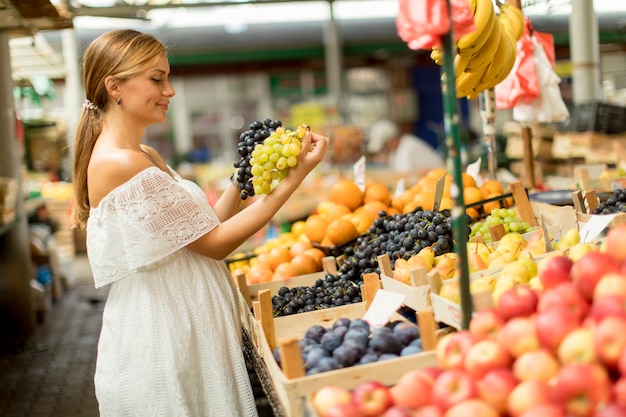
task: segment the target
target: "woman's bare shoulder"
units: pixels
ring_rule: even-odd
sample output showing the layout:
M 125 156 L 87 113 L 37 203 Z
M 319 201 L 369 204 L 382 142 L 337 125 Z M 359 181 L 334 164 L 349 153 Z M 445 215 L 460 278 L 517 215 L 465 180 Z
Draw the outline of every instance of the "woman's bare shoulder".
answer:
M 88 168 L 88 185 L 90 205 L 95 208 L 104 197 L 110 193 L 114 189 L 127 182 L 143 170 L 155 166 L 139 152 L 125 149 L 109 150 L 105 153 L 93 155 Z

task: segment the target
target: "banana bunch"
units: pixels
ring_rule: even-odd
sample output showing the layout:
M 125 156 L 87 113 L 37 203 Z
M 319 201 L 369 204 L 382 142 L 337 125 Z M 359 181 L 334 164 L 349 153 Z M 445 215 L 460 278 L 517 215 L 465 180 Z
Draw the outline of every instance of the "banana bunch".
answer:
M 498 15 L 491 0 L 469 0 L 470 7 L 474 15 L 476 30 L 460 38 L 457 43 L 457 50 L 454 60 L 454 66 L 456 77 L 455 81 L 457 97 L 475 98 L 482 91 L 492 88 L 505 79 L 513 67 L 516 59 L 516 44 L 523 34 L 524 28 L 524 16 L 518 7 L 498 3 Z M 443 53 L 442 49 L 434 48 L 430 56 L 437 64 L 442 65 Z

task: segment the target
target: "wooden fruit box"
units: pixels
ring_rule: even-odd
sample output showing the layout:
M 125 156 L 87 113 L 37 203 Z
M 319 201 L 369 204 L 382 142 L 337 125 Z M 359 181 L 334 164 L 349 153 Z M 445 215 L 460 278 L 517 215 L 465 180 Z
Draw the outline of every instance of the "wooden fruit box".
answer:
M 393 272 L 391 263 L 388 253 L 378 257 L 378 262 L 381 272 L 380 276 L 382 287 L 386 290 L 406 295 L 404 303 L 406 306 L 417 312 L 431 308 L 429 295 L 431 289 L 428 280 L 426 268 L 414 268 L 409 271 L 412 285 L 408 285 L 393 278 Z
M 363 365 L 358 365 L 308 376 L 305 375 L 298 342 L 310 326 L 318 324 L 329 328 L 335 320 L 344 317 L 354 319 L 363 317 L 367 310 L 368 301 L 359 303 L 289 316 L 267 319 L 258 301 L 256 305 L 255 312 L 260 329 L 258 338 L 259 354 L 262 358 L 263 369 L 272 385 L 268 397 L 276 398 L 280 404 L 285 417 L 317 416 L 311 401 L 316 391 L 331 384 L 350 389 L 354 388 L 360 383 L 372 378 L 390 386 L 396 383 L 407 370 L 436 365 L 434 350 L 436 339 L 436 325 L 433 319 L 432 311 L 423 312 L 418 318 L 425 351 L 421 353 Z M 274 343 L 278 344 L 281 355 L 282 369 L 277 363 L 273 354 Z M 269 330 L 261 322 L 272 322 Z M 407 320 L 397 314 L 391 319 Z
M 333 257 L 328 256 L 322 259 L 323 266 L 323 270 L 315 273 L 297 276 L 284 280 L 271 281 L 263 283 L 249 285 L 246 281 L 244 274 L 240 274 L 235 277 L 236 284 L 247 303 L 251 309 L 254 301 L 258 300 L 258 292 L 265 290 L 269 290 L 273 295 L 277 294 L 279 289 L 284 286 L 290 288 L 301 286 L 311 286 L 319 279 L 323 279 L 327 273 L 337 274 L 337 259 Z

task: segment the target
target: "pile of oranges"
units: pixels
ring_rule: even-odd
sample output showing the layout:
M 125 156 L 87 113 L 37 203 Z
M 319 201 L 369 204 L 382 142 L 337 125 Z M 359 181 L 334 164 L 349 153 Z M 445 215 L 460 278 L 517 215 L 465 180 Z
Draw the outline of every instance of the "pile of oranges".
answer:
M 443 195 L 440 202 L 439 209 L 451 209 L 453 204 L 451 193 L 453 178 L 444 168 L 433 168 L 420 178 L 418 182 L 393 199 L 391 205 L 402 213 L 408 213 L 419 207 L 429 211 L 434 207 L 436 183 L 444 177 Z M 479 186 L 473 176 L 462 172 L 463 197 L 465 205 L 469 206 L 483 200 L 495 198 L 505 194 L 502 185 L 499 181 L 490 179 L 485 181 Z M 495 208 L 500 208 L 500 201 L 495 201 L 478 206 L 466 208 L 466 212 L 475 220 L 490 213 Z M 503 207 L 509 207 L 513 205 L 513 200 L 509 197 L 502 200 Z

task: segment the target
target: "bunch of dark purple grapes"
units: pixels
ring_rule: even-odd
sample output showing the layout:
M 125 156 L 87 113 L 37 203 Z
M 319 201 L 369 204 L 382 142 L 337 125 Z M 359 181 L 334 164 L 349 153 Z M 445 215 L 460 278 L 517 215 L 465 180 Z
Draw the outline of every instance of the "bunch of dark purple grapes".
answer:
M 233 164 L 237 170 L 234 178 L 240 191 L 240 198 L 244 200 L 255 195 L 254 188 L 252 182 L 252 170 L 250 162 L 252 152 L 257 144 L 263 143 L 266 138 L 283 123 L 279 120 L 272 120 L 267 118 L 262 121 L 256 121 L 250 124 L 247 131 L 241 132 L 237 148 L 239 159 Z
M 613 191 L 613 194 L 606 200 L 601 202 L 592 212 L 592 214 L 612 214 L 622 212 L 626 212 L 626 189 L 618 189 Z
M 412 322 L 398 320 L 376 329 L 371 328 L 367 321 L 359 318 L 353 320 L 344 317 L 336 320 L 330 328 L 326 328 L 320 325 L 313 325 L 308 328 L 299 343 L 306 373 L 310 375 L 342 368 L 392 359 L 398 357 L 419 353 L 423 351 L 422 343 L 418 326 Z M 277 364 L 281 364 L 278 348 L 273 351 Z

